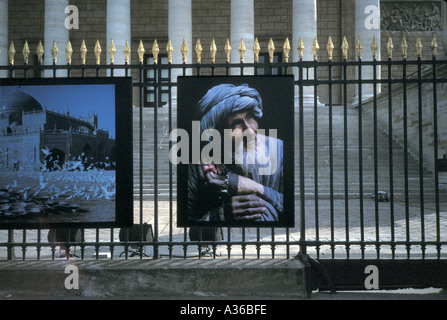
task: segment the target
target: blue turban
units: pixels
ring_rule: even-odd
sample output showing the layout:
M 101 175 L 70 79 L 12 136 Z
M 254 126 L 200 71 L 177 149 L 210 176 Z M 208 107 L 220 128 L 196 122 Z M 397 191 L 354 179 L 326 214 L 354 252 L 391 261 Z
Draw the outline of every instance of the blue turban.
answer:
M 207 129 L 216 129 L 221 127 L 222 123 L 230 113 L 253 110 L 252 111 L 255 117 L 260 118 L 262 117 L 262 100 L 257 90 L 248 87 L 247 85 L 237 86 L 230 84 L 221 84 L 210 89 L 197 104 L 198 114 L 201 119 L 201 130 L 203 131 Z

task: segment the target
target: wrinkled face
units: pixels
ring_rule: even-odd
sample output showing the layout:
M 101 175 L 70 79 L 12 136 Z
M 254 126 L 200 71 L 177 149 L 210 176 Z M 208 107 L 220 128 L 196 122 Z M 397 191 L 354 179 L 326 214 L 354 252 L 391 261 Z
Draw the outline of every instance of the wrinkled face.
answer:
M 227 118 L 226 121 L 226 127 L 234 131 L 235 130 L 239 130 L 243 131 L 248 130 L 253 131 L 254 134 L 256 134 L 258 127 L 258 123 L 252 111 L 242 111 L 244 112 L 239 112 L 230 114 Z
M 226 122 L 226 128 L 233 130 L 233 142 L 238 141 L 243 141 L 244 145 L 244 150 L 251 149 L 251 147 L 254 147 L 255 137 L 257 133 L 258 127 L 258 123 L 252 111 L 244 111 L 231 114 L 227 117 Z M 240 139 L 244 135 L 248 139 Z

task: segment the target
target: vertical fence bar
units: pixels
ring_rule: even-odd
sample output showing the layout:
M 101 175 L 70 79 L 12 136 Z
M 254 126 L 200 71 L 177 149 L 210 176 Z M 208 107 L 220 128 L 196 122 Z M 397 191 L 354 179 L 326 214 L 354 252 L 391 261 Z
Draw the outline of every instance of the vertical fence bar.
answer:
M 55 256 L 56 246 L 54 242 L 52 242 L 50 248 L 51 246 L 51 259 L 54 260 L 55 260 Z M 50 229 L 49 232 L 54 232 L 54 231 Z
M 407 100 L 407 59 L 408 58 L 404 57 L 403 62 L 403 117 L 404 151 L 404 168 L 405 190 L 405 216 L 406 238 L 406 242 L 407 258 L 411 257 L 410 256 L 410 236 L 409 213 L 409 200 L 408 183 L 409 179 L 408 174 L 408 129 Z
M 332 86 L 332 60 L 329 60 L 328 70 L 329 88 L 328 92 L 329 92 L 329 138 L 329 162 L 330 195 L 330 226 L 331 230 L 330 233 L 330 237 L 331 257 L 334 258 L 335 252 L 335 243 L 334 245 L 335 238 L 334 229 L 335 231 L 334 216 L 334 175 L 333 170 L 334 166 L 333 151 L 333 109 Z
M 380 247 L 379 243 L 380 239 L 379 213 L 378 192 L 378 132 L 377 101 L 377 61 L 375 56 L 373 59 L 373 133 L 374 155 L 374 213 L 376 240 L 376 248 L 377 260 L 380 255 Z
M 286 259 L 289 259 L 290 257 L 290 247 L 289 243 L 290 239 L 290 231 L 288 226 L 286 229 L 286 243 L 287 241 L 286 248 Z M 287 64 L 284 67 L 284 74 L 287 75 L 288 73 L 288 71 Z M 256 76 L 257 70 L 256 66 L 254 69 L 255 74 Z M 287 61 L 285 62 L 287 63 Z
M 299 74 L 299 124 L 298 122 L 299 130 L 299 170 L 300 174 L 299 179 L 300 201 L 300 253 L 304 255 L 307 254 L 307 248 L 305 230 L 306 232 L 305 207 L 305 188 L 304 165 L 304 116 L 303 77 L 303 70 L 302 57 L 300 57 L 298 66 Z
M 85 251 L 85 229 L 81 229 L 81 246 L 80 244 L 81 257 L 82 261 L 84 259 Z
M 173 162 L 169 161 L 169 207 L 169 244 L 168 248 L 169 252 L 169 258 L 172 258 L 173 250 L 173 204 L 173 168 L 172 163 Z M 172 91 L 171 68 L 171 62 L 168 62 L 167 68 L 168 70 L 169 88 L 168 121 L 168 125 L 169 135 L 172 131 Z M 172 142 L 169 138 L 169 151 L 172 147 Z
M 40 260 L 41 252 L 41 230 L 39 227 L 37 230 L 37 243 L 36 248 L 37 260 Z
M 350 249 L 349 240 L 350 242 L 349 225 L 349 191 L 348 168 L 348 120 L 347 97 L 347 59 L 345 58 L 343 62 L 343 81 L 344 79 L 343 88 L 343 121 L 344 153 L 344 187 L 345 209 L 345 237 L 346 245 L 345 243 L 346 256 L 349 260 Z
M 161 99 L 160 100 L 161 90 L 161 69 L 158 64 L 153 65 L 155 68 L 154 73 L 156 77 L 155 82 L 155 96 L 154 119 L 154 231 L 153 258 L 158 260 L 159 256 L 158 238 L 159 228 L 159 222 L 158 217 L 159 212 L 158 199 L 158 139 L 158 110 Z
M 96 236 L 95 239 L 95 259 L 98 260 L 99 258 L 100 242 L 100 233 L 99 228 L 96 228 L 95 231 Z
M 203 231 L 202 227 L 198 227 L 198 243 L 197 247 L 198 251 L 198 256 L 200 260 L 202 256 L 202 250 L 201 252 L 202 246 L 202 239 Z
M 360 226 L 359 224 L 360 232 L 360 240 L 361 258 L 364 259 L 365 257 L 365 243 L 364 220 L 364 211 L 363 192 L 364 194 L 363 185 L 363 129 L 362 98 L 362 59 L 359 55 L 358 62 L 358 81 L 359 79 L 358 88 L 358 130 L 359 140 L 358 144 L 359 148 L 358 152 L 359 160 L 359 202 L 360 220 L 359 218 Z
M 27 250 L 26 241 L 26 229 L 23 229 L 22 234 L 22 245 L 21 243 L 22 251 L 22 260 L 25 260 L 26 258 L 26 248 Z
M 242 241 L 241 245 L 242 255 L 242 259 L 245 259 L 246 249 L 246 243 L 245 245 L 246 237 L 246 230 L 244 226 L 242 229 Z
M 187 251 L 188 247 L 187 242 L 187 229 L 185 226 L 184 230 L 184 234 L 183 251 L 184 257 L 186 260 L 187 256 Z M 185 76 L 186 76 L 186 66 L 184 63 L 182 66 L 182 75 Z
M 435 206 L 436 210 L 435 214 L 436 218 L 436 239 L 437 259 L 440 259 L 441 251 L 441 247 L 440 240 L 441 242 L 440 233 L 440 213 L 439 184 L 438 159 L 438 124 L 437 119 L 438 115 L 437 96 L 437 62 L 436 55 L 433 55 L 432 61 L 433 85 L 433 119 L 434 159 L 435 199 Z
M 316 254 L 318 259 L 320 256 L 320 246 L 318 243 L 320 239 L 319 231 L 319 177 L 318 179 L 319 170 L 318 159 L 319 161 L 318 152 L 318 117 L 318 92 L 316 79 L 317 75 L 317 66 L 318 64 L 316 59 L 314 59 L 314 82 L 315 80 L 314 87 L 314 125 L 314 172 L 315 182 L 314 189 L 315 197 L 314 195 L 315 217 L 315 237 L 317 242 L 316 249 Z
M 71 255 L 70 253 L 71 249 L 70 240 L 71 242 L 71 229 L 68 228 L 67 231 L 67 236 L 64 244 L 66 253 L 65 255 L 67 260 L 69 260 Z M 97 227 L 97 235 L 98 233 L 97 240 L 96 248 L 97 250 L 97 257 L 99 254 L 99 248 L 100 250 L 99 241 L 99 230 Z
M 110 243 L 111 241 L 110 250 L 110 254 L 112 260 L 114 256 L 114 247 L 115 245 L 113 244 L 114 240 L 114 228 L 110 228 Z M 114 69 L 113 62 L 110 62 L 110 68 L 109 66 L 110 73 L 110 77 L 114 78 Z M 106 70 L 106 75 L 107 73 L 107 68 Z
M 7 254 L 7 258 L 8 260 L 12 260 L 15 259 L 15 255 L 14 248 L 11 244 L 14 242 L 14 230 L 10 229 L 8 229 L 8 235 Z M 14 78 L 14 75 L 13 64 L 10 60 L 9 65 L 10 66 L 9 73 L 9 78 Z
M 139 69 L 139 223 L 142 224 L 143 218 L 143 195 L 144 197 L 143 190 L 143 186 L 144 182 L 143 177 L 143 171 L 144 167 L 143 162 L 143 128 L 144 128 L 143 124 L 143 120 L 144 96 L 144 73 L 143 62 L 141 59 L 139 65 L 138 71 Z M 140 240 L 140 244 L 139 250 L 140 254 L 140 260 L 142 257 L 143 247 Z M 139 239 L 142 240 L 142 233 Z M 155 75 L 155 69 L 154 72 Z
M 231 229 L 229 226 L 227 229 L 227 256 L 229 260 L 231 257 Z
M 124 252 L 126 261 L 128 258 L 128 249 L 129 247 L 127 243 L 128 243 L 129 239 L 129 229 L 127 228 L 125 228 L 124 235 L 124 243 L 125 241 L 124 248 Z M 125 75 L 126 77 L 129 76 L 128 57 L 126 57 L 128 53 L 130 57 L 130 50 L 128 47 L 127 53 L 125 53 Z M 82 240 L 84 237 L 84 230 L 82 230 Z M 134 117 L 133 110 L 132 111 L 132 122 L 133 120 L 133 115 Z M 81 248 L 81 252 L 83 252 L 82 250 L 82 246 Z M 132 145 L 134 142 L 135 141 L 132 141 Z M 132 213 L 132 217 L 134 214 L 135 213 Z M 134 171 L 132 174 L 134 175 Z M 122 239 L 119 240 L 122 241 Z M 122 252 L 120 255 L 121 256 Z
M 388 60 L 388 134 L 389 156 L 389 179 L 390 195 L 389 199 L 390 203 L 390 218 L 391 240 L 391 246 L 392 258 L 395 259 L 395 251 L 396 247 L 394 243 L 395 241 L 395 228 L 394 205 L 394 175 L 393 152 L 393 114 L 392 91 L 392 60 L 391 56 Z
M 420 228 L 421 236 L 421 244 L 422 258 L 425 259 L 425 225 L 424 208 L 425 204 L 424 193 L 424 173 L 423 144 L 423 126 L 422 99 L 422 76 L 421 78 L 422 70 L 422 59 L 420 55 L 417 60 L 417 69 L 418 99 L 418 133 L 419 137 L 418 141 L 419 145 L 419 178 L 420 200 L 420 216 L 421 224 Z
M 114 246 L 115 248 L 114 241 L 114 228 L 110 228 L 110 245 L 109 247 L 111 260 L 113 260 L 114 254 Z
M 28 70 L 29 72 L 28 65 L 28 61 L 25 61 L 24 64 L 24 78 L 27 79 L 28 77 Z

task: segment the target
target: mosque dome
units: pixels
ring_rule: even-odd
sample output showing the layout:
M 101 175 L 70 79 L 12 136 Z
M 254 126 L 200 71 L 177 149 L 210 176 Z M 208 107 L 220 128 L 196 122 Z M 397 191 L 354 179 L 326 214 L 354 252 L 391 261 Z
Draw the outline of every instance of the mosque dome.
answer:
M 10 114 L 11 113 L 24 112 L 39 111 L 43 110 L 41 104 L 34 98 L 28 94 L 18 89 L 18 90 L 11 94 L 7 96 L 2 98 L 0 102 L 0 113 L 6 113 Z

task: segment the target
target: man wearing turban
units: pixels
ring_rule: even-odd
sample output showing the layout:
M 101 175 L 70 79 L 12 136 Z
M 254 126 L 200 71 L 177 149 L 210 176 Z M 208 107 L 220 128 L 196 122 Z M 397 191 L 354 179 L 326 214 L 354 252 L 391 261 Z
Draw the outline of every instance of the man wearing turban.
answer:
M 221 84 L 210 89 L 197 104 L 197 116 L 200 120 L 200 129 L 202 133 L 207 130 L 217 130 L 223 137 L 231 132 L 232 144 L 236 144 L 234 149 L 228 150 L 224 147 L 224 152 L 230 152 L 231 163 L 213 163 L 191 164 L 188 168 L 188 221 L 237 221 L 241 222 L 266 221 L 274 222 L 282 220 L 283 210 L 283 142 L 275 137 L 261 134 L 262 129 L 259 129 L 259 121 L 263 115 L 262 99 L 256 90 L 245 85 L 237 86 L 230 84 Z M 239 139 L 242 135 L 247 139 Z

